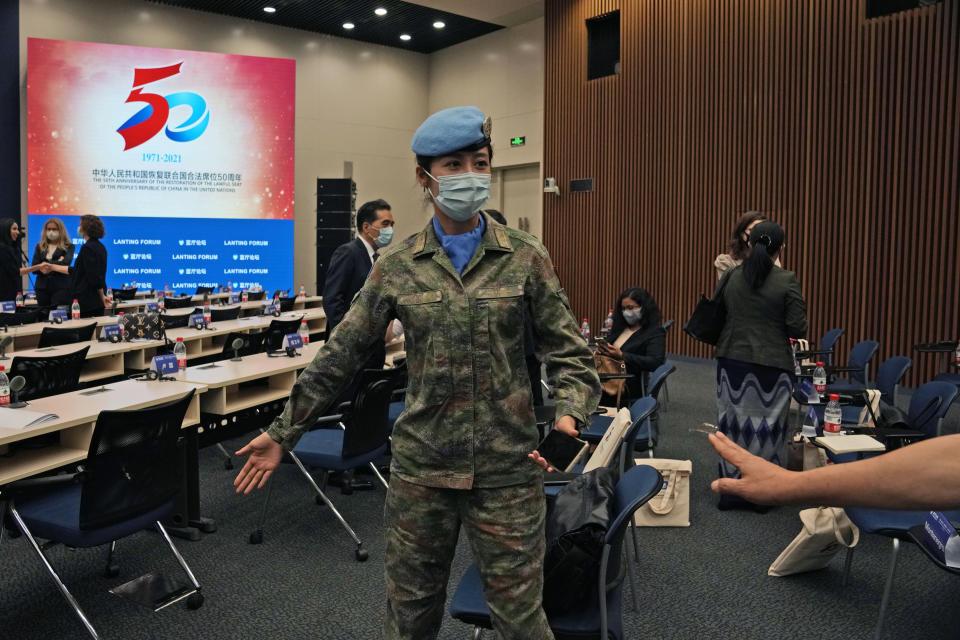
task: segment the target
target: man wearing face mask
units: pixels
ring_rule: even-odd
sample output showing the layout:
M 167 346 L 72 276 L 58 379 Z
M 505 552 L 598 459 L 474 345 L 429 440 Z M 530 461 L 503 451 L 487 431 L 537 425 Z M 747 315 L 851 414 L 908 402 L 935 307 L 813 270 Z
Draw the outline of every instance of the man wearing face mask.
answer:
M 408 379 L 405 409 L 393 427 L 391 473 L 384 514 L 386 545 L 385 567 L 388 602 L 382 636 L 390 640 L 428 640 L 437 637 L 443 617 L 447 582 L 461 527 L 466 532 L 498 637 L 502 640 L 552 640 L 542 606 L 545 504 L 542 471 L 547 465 L 535 450 L 539 439 L 524 356 L 524 308 L 530 309 L 538 359 L 544 363 L 556 397 L 556 428 L 573 436 L 597 406 L 600 387 L 592 356 L 582 338 L 545 247 L 532 235 L 501 225 L 480 211 L 490 194 L 491 121 L 476 107 L 456 107 L 433 114 L 417 130 L 410 145 L 417 157 L 416 178 L 434 203 L 433 217 L 423 230 L 383 254 L 336 331 L 296 381 L 284 411 L 265 432 L 237 453 L 250 456 L 234 483 L 239 493 L 263 486 L 281 460 L 359 367 L 350 356 L 381 339 L 389 322 L 399 317 L 405 330 Z
M 356 293 L 361 289 L 381 250 L 392 242 L 394 221 L 390 205 L 381 198 L 362 204 L 356 215 L 357 237 L 353 240 L 338 247 L 331 258 L 323 290 L 323 305 L 327 318 L 327 328 L 330 333 L 340 323 L 347 311 Z

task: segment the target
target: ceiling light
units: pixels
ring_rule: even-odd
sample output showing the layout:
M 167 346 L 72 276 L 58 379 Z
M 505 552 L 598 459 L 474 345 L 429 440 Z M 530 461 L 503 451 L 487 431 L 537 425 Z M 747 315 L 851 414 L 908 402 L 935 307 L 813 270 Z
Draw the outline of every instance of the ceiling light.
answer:
M 354 23 L 350 22 L 344 22 L 342 26 L 344 29 L 351 30 L 355 28 L 355 27 Z
M 381 17 L 387 14 L 387 9 L 380 7 L 376 8 L 374 12 L 377 16 L 381 16 Z
M 271 14 L 276 12 L 276 8 L 272 6 L 265 6 L 264 8 L 263 6 L 263 11 L 267 13 L 271 13 Z
M 411 36 L 408 34 L 402 34 L 399 36 L 401 40 L 406 41 L 407 41 L 411 40 Z
M 442 29 L 446 26 L 444 22 L 440 21 L 435 21 L 432 26 L 436 29 Z

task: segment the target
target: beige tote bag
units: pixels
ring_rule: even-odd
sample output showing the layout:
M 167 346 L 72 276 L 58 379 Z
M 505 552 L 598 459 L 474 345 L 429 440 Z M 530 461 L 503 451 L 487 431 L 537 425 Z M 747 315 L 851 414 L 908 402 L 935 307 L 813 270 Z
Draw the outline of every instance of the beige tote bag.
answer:
M 855 547 L 859 540 L 859 529 L 849 518 L 841 507 L 819 507 L 801 510 L 799 514 L 803 527 L 801 531 L 773 563 L 768 570 L 768 576 L 780 577 L 825 568 L 842 548 Z
M 693 463 L 689 460 L 682 460 L 641 458 L 634 461 L 638 465 L 649 465 L 660 471 L 664 481 L 660 492 L 635 512 L 635 525 L 640 526 L 665 527 L 689 527 L 690 489 L 689 481 Z

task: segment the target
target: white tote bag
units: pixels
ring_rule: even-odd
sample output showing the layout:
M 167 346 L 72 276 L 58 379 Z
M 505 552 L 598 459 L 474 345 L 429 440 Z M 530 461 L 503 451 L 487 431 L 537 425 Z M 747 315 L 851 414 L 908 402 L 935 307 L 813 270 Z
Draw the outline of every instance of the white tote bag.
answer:
M 767 571 L 769 576 L 780 577 L 825 568 L 842 549 L 855 546 L 859 540 L 859 529 L 849 518 L 841 507 L 819 507 L 801 510 L 799 514 L 802 524 L 802 530 L 777 558 Z
M 690 486 L 689 481 L 693 463 L 689 460 L 682 460 L 641 458 L 635 460 L 636 465 L 651 465 L 660 472 L 664 480 L 660 492 L 635 512 L 635 525 L 640 526 L 663 527 L 690 527 L 689 511 L 690 505 Z

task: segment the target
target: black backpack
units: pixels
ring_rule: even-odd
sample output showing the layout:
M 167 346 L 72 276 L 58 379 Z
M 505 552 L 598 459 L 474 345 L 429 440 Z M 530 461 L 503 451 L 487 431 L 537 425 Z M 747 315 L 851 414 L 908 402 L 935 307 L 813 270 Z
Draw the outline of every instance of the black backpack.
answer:
M 583 604 L 596 589 L 604 541 L 612 516 L 613 500 L 616 478 L 614 472 L 607 468 L 599 468 L 575 478 L 565 486 L 557 496 L 546 522 L 546 547 L 544 566 L 543 608 L 548 613 L 562 612 Z

